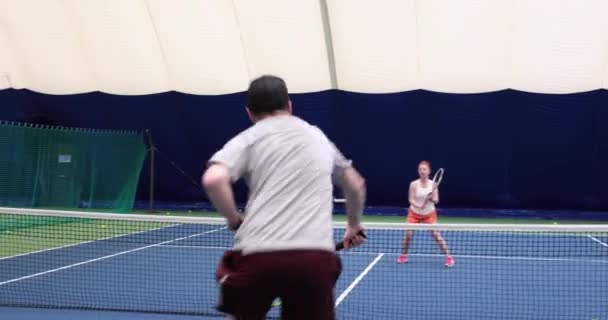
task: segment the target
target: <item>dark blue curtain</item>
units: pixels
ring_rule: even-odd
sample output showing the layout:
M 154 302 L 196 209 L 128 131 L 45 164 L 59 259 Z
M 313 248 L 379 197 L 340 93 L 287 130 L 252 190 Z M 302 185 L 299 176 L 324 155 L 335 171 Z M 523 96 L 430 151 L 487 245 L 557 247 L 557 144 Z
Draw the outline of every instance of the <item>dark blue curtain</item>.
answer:
M 451 94 L 417 90 L 392 94 L 367 94 L 337 91 L 329 91 L 291 95 L 295 113 L 324 130 L 365 175 L 369 186 L 368 203 L 375 205 L 405 206 L 408 182 L 416 178 L 416 164 L 423 159 L 431 160 L 435 168 L 443 167 L 447 170 L 441 192 L 444 206 L 461 207 L 608 210 L 608 174 L 602 167 L 608 160 L 608 90 L 560 95 L 530 93 L 511 90 L 478 94 Z M 197 96 L 174 92 L 140 96 L 120 96 L 96 92 L 72 95 L 49 95 L 23 90 L 0 90 L 0 119 L 92 128 L 141 130 L 150 129 L 158 149 L 156 196 L 160 200 L 183 202 L 204 201 L 205 197 L 189 177 L 198 181 L 207 159 L 231 137 L 250 125 L 244 111 L 245 95 L 241 93 L 216 96 Z M 143 169 L 138 198 L 146 199 L 148 191 L 148 168 Z M 171 161 L 185 171 L 187 178 L 172 165 Z M 244 189 L 241 185 L 238 189 L 239 198 L 243 199 Z

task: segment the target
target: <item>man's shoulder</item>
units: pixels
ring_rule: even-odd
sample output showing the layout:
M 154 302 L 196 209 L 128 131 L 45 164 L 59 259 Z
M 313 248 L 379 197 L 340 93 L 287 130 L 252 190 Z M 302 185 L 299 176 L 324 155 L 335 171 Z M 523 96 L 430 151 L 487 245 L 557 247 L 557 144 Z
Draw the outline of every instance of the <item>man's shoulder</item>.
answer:
M 229 146 L 236 147 L 245 147 L 251 144 L 255 139 L 253 138 L 255 135 L 255 131 L 252 130 L 254 126 L 252 126 L 240 132 L 225 143 L 224 148 Z
M 250 128 L 249 129 L 250 132 L 257 136 L 262 135 L 269 133 L 273 133 L 277 131 L 297 131 L 311 133 L 319 135 L 325 136 L 321 129 L 316 126 L 311 124 L 305 120 L 299 117 L 292 115 L 287 116 L 280 116 L 269 119 L 271 121 L 263 121 L 258 123 Z
M 295 132 L 299 132 L 302 135 L 310 137 L 317 141 L 329 142 L 329 139 L 321 129 L 296 116 L 283 116 L 259 122 L 240 133 L 232 139 L 236 143 L 248 145 L 252 145 L 270 135 L 281 134 L 291 134 Z

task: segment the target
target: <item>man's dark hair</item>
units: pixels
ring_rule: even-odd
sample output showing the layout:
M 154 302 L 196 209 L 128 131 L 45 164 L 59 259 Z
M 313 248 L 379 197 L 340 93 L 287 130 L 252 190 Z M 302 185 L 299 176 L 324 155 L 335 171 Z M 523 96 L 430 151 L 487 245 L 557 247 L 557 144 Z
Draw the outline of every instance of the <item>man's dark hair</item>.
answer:
M 257 115 L 269 114 L 279 110 L 285 109 L 288 105 L 289 101 L 288 93 L 286 84 L 284 80 L 278 77 L 269 75 L 265 75 L 256 79 L 251 82 L 248 91 L 248 108 L 252 114 Z

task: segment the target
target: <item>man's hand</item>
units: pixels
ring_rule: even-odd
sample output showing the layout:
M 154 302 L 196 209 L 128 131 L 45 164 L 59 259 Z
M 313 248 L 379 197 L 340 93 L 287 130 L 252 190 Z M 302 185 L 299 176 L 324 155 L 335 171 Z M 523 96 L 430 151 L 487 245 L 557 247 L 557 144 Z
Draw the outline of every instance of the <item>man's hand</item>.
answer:
M 243 219 L 241 215 L 239 213 L 239 216 L 231 216 L 234 218 L 228 219 L 227 218 L 227 223 L 228 229 L 235 231 L 239 228 L 243 221 Z
M 353 226 L 347 225 L 343 240 L 345 249 L 347 249 L 359 246 L 365 242 L 365 237 L 361 235 L 365 235 L 365 230 L 363 226 L 359 224 Z

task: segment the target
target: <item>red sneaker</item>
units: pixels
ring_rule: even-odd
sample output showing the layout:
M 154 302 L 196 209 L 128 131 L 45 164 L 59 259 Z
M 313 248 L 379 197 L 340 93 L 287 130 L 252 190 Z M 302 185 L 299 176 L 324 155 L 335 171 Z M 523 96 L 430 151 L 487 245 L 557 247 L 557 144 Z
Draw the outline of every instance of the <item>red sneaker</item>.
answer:
M 397 262 L 398 263 L 403 264 L 401 263 L 406 263 L 408 259 L 406 254 L 401 254 L 398 259 Z
M 445 266 L 447 267 L 451 267 L 455 264 L 455 260 L 454 259 L 452 256 L 447 256 L 446 259 Z

